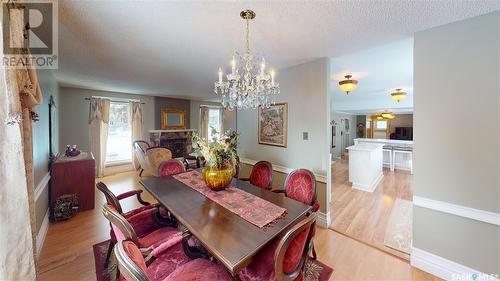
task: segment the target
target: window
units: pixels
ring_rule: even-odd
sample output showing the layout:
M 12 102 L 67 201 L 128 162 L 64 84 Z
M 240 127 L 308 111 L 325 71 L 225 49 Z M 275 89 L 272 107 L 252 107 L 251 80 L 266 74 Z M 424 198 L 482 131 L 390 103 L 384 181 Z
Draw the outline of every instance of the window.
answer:
M 132 137 L 131 130 L 131 126 L 129 120 L 129 103 L 114 102 L 110 102 L 110 114 L 108 128 L 108 133 L 106 157 L 106 164 L 109 164 L 125 162 L 131 162 L 132 158 L 132 154 L 131 141 Z
M 383 121 L 376 121 L 376 129 L 379 130 L 386 130 L 387 128 L 387 121 L 385 120 L 381 120 Z
M 221 127 L 221 110 L 217 108 L 210 108 L 208 114 L 208 140 L 210 140 L 214 137 L 213 133 L 213 129 L 220 133 L 222 128 Z M 220 136 L 218 134 L 214 136 L 216 137 Z

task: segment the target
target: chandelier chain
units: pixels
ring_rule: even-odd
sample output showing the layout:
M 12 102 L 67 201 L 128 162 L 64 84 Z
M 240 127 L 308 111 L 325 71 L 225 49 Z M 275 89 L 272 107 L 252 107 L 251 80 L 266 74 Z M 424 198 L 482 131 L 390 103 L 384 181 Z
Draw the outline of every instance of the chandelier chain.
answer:
M 250 19 L 248 18 L 246 18 L 246 53 L 248 53 L 249 55 L 250 51 L 249 34 L 249 23 Z

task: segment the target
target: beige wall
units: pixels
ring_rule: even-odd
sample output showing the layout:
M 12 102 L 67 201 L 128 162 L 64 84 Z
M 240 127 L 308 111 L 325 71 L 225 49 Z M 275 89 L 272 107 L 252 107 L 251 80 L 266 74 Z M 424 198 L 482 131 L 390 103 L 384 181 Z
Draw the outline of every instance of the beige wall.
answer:
M 258 144 L 257 131 L 257 110 L 250 109 L 238 111 L 237 122 L 239 135 L 239 153 L 241 157 L 258 161 L 267 160 L 273 164 L 293 169 L 300 168 L 306 168 L 327 179 L 331 178 L 330 143 L 330 131 L 331 99 L 329 94 L 330 80 L 330 59 L 322 58 L 313 61 L 279 70 L 276 80 L 280 83 L 281 92 L 277 98 L 277 102 L 288 102 L 288 144 L 286 148 Z M 330 199 L 331 181 L 326 183 L 318 182 L 318 200 L 321 207 L 320 211 L 326 215 L 329 224 Z M 286 174 L 275 172 L 273 181 L 276 186 L 282 187 Z M 309 132 L 309 140 L 303 140 L 303 132 Z
M 500 35 L 500 11 L 490 14 L 424 31 L 415 34 L 414 65 L 414 195 L 496 213 L 500 212 Z M 447 259 L 483 272 L 500 274 L 500 233 L 499 226 L 420 207 L 415 207 L 414 216 L 414 247 L 427 251 Z
M 326 175 L 328 169 L 327 164 L 329 160 L 329 142 L 328 129 L 330 111 L 327 96 L 329 63 L 329 59 L 319 59 L 311 62 L 279 70 L 276 80 L 280 83 L 281 92 L 277 97 L 277 102 L 288 102 L 288 144 L 287 148 L 258 144 L 257 136 L 257 110 L 250 109 L 238 111 L 239 150 L 241 157 L 256 160 L 266 160 L 274 164 L 291 168 L 304 168 L 309 169 L 316 173 Z M 309 140 L 302 140 L 302 132 L 309 132 Z
M 354 144 L 354 138 L 356 138 L 356 134 L 357 116 L 355 115 L 343 113 L 335 112 L 331 112 L 331 119 L 337 121 L 336 132 L 336 139 L 335 148 L 331 148 L 332 154 L 335 158 L 340 158 L 342 154 L 342 137 L 346 142 L 344 148 Z M 341 119 L 349 119 L 349 130 L 345 130 L 345 126 Z M 351 134 L 349 136 L 341 134 L 348 132 Z
M 89 105 L 89 101 L 84 99 L 94 96 L 100 96 L 121 98 L 134 99 L 138 99 L 145 103 L 143 106 L 143 123 L 144 139 L 148 141 L 148 130 L 155 130 L 155 98 L 151 96 L 129 94 L 113 92 L 64 87 L 60 87 L 60 143 L 60 150 L 64 152 L 66 144 L 77 144 L 83 151 L 89 151 L 89 128 L 88 123 Z

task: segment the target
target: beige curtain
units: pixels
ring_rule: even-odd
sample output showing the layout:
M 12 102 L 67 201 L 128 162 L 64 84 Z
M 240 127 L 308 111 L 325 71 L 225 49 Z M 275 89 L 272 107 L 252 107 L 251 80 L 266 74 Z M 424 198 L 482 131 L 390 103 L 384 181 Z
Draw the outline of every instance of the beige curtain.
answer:
M 209 127 L 208 129 L 209 115 L 209 108 L 207 107 L 200 107 L 200 125 L 199 129 L 200 135 L 201 137 L 207 139 L 208 137 L 208 133 Z
M 143 128 L 142 107 L 140 102 L 131 102 L 129 103 L 130 115 L 130 119 L 132 135 L 132 143 L 135 141 L 144 139 L 143 138 Z M 136 170 L 140 168 L 140 165 L 134 151 L 133 145 L 131 145 L 133 161 L 134 166 Z
M 90 103 L 89 116 L 90 138 L 90 149 L 95 159 L 96 167 L 96 171 L 97 177 L 103 177 L 105 173 L 105 165 L 107 144 L 108 130 L 109 116 L 110 100 L 101 98 L 91 98 Z
M 0 224 L 2 228 L 0 232 L 0 280 L 36 280 L 36 264 L 35 251 L 36 247 L 34 199 L 33 158 L 32 151 L 32 121 L 38 121 L 38 116 L 35 111 L 35 106 L 42 102 L 42 96 L 35 69 L 28 69 L 24 68 L 10 69 L 0 68 L 0 205 L 3 209 L 0 213 Z M 22 20 L 22 9 L 15 10 L 9 9 L 10 29 L 11 36 L 17 40 L 23 40 L 24 24 Z M 29 55 L 27 49 L 21 49 L 17 55 Z M 9 40 L 1 34 L 1 38 Z

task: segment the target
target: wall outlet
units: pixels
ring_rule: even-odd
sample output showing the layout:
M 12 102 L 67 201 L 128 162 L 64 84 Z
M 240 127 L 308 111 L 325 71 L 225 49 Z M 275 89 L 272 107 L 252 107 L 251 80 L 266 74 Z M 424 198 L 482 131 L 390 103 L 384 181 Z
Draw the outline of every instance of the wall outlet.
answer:
M 308 140 L 309 138 L 308 132 L 304 132 L 302 133 L 303 135 L 303 140 Z

